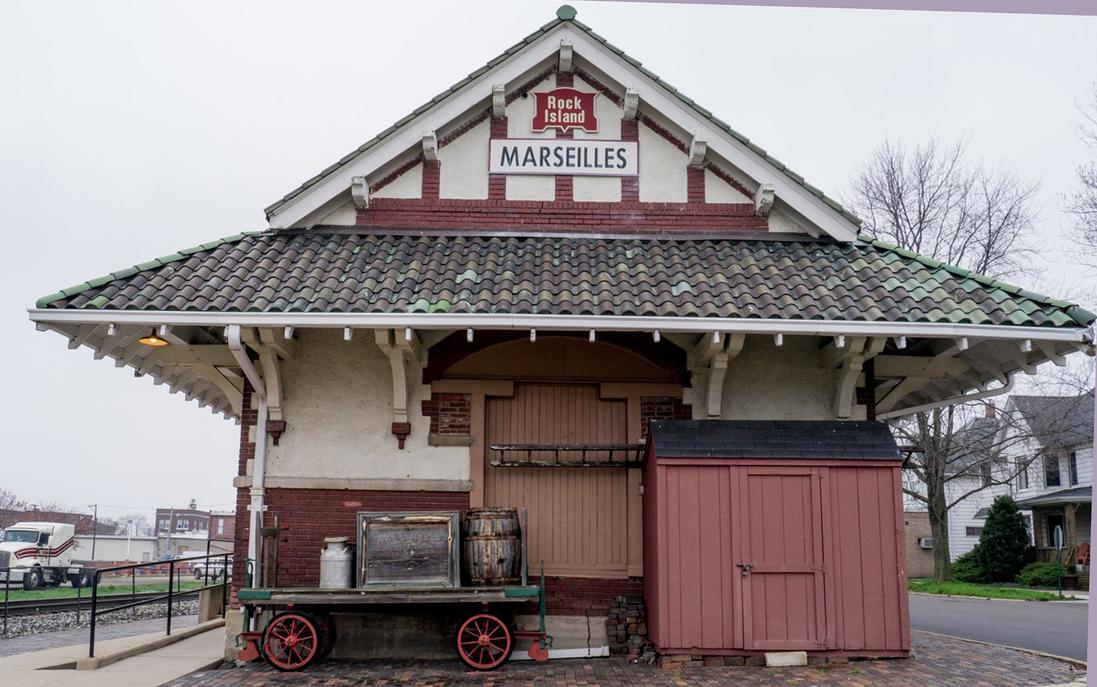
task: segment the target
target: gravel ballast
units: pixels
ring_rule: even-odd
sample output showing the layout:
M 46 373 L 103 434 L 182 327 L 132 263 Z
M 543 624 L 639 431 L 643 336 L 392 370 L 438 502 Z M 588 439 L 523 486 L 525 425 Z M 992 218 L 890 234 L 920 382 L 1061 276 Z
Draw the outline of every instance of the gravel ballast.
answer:
M 0 628 L 0 637 L 14 637 L 76 629 L 88 627 L 90 623 L 89 611 L 82 609 L 79 614 L 79 621 L 75 611 L 12 617 L 7 618 L 7 633 L 3 634 Z M 167 614 L 166 604 L 157 603 L 109 613 L 97 617 L 96 627 L 153 619 L 165 618 Z M 198 603 L 195 599 L 173 603 L 173 616 L 191 616 L 197 613 Z

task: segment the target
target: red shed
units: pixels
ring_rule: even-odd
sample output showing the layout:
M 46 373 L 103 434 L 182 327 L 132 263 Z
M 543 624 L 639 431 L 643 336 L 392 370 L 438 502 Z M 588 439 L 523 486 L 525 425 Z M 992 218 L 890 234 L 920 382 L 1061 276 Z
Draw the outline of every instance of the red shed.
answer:
M 652 422 L 644 482 L 645 592 L 650 639 L 662 654 L 730 655 L 789 650 L 857 656 L 903 656 L 910 650 L 899 453 L 887 426 L 877 422 L 711 421 Z

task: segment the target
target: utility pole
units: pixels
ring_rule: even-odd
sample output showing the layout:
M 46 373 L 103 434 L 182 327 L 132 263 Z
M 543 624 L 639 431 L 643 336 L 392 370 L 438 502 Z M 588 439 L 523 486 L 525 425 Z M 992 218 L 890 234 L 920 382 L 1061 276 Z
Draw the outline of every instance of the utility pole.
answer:
M 91 558 L 94 562 L 95 557 L 97 534 L 97 504 L 92 504 L 87 506 L 93 510 L 93 538 L 91 556 Z

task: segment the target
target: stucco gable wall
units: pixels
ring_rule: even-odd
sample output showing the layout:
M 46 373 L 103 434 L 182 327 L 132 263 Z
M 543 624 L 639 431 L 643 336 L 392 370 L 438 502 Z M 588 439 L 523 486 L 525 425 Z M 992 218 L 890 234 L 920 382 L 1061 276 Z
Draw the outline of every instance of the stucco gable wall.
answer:
M 409 400 L 409 420 L 413 427 L 404 450 L 399 450 L 391 432 L 392 384 L 389 363 L 373 340 L 371 331 L 359 331 L 350 343 L 343 340 L 341 330 L 299 330 L 296 359 L 282 362 L 283 410 L 288 429 L 276 446 L 269 446 L 267 472 L 270 478 L 295 478 L 469 480 L 469 451 L 467 447 L 428 447 L 429 419 L 423 416 L 420 407 L 430 388 L 413 383 Z M 421 380 L 421 369 L 411 366 L 408 379 Z

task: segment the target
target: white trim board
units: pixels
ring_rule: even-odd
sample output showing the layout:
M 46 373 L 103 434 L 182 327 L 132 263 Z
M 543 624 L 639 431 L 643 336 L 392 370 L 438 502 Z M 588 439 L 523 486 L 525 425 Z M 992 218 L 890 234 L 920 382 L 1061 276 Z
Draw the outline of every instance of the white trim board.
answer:
M 602 646 L 600 647 L 577 648 L 565 649 L 548 649 L 549 660 L 558 659 L 569 659 L 595 657 L 610 657 L 610 650 L 608 646 Z M 512 654 L 510 660 L 517 661 L 521 661 L 534 660 L 529 657 L 527 650 L 523 650 L 515 649 Z
M 727 332 L 731 333 L 824 336 L 840 335 L 939 338 L 1052 341 L 1091 343 L 1094 332 L 1088 327 L 1060 328 L 1002 325 L 731 318 L 543 315 L 494 315 L 439 313 L 403 313 L 389 314 L 205 312 L 185 311 L 70 310 L 47 309 L 28 309 L 30 319 L 36 323 L 71 324 L 124 324 L 202 326 L 216 327 L 230 325 L 271 327 L 358 328 L 368 329 L 403 328 L 430 330 L 463 329 L 511 329 L 633 331 L 659 331 L 663 333 Z

